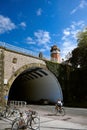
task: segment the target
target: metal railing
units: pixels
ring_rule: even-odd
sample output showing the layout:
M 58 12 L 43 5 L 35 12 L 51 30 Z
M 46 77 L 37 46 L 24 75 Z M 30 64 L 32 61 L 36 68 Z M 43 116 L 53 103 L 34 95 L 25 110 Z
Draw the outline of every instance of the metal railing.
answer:
M 0 42 L 0 46 L 5 48 L 8 49 L 18 52 L 22 53 L 33 56 L 38 57 L 39 52 L 37 53 L 30 50 L 26 49 L 16 46 L 3 42 Z
M 21 107 L 26 107 L 27 103 L 26 101 L 9 101 L 8 104 L 9 106 L 13 106 L 14 108 L 14 106 Z
M 0 47 L 2 47 L 16 52 L 24 54 L 31 56 L 33 56 L 37 58 L 40 58 L 39 55 L 40 52 L 37 52 L 26 49 L 16 46 L 3 42 L 0 42 Z M 46 56 L 42 58 L 40 59 L 42 59 L 50 61 L 50 58 Z

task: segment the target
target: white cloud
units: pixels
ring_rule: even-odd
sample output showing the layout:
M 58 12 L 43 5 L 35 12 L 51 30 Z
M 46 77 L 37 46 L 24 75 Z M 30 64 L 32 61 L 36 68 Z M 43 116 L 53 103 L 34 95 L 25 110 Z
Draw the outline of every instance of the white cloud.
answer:
M 65 29 L 64 30 L 63 32 L 65 36 L 69 36 L 70 35 L 70 31 L 67 29 L 69 28 Z
M 86 7 L 87 5 L 87 1 L 85 0 L 81 0 L 79 5 L 71 11 L 71 14 L 73 14 L 77 11 L 79 10 L 77 9 L 81 9 Z
M 10 31 L 16 28 L 16 25 L 9 19 L 11 18 L 5 17 L 2 15 L 0 15 L 0 34 L 2 34 L 6 32 Z
M 81 21 L 77 22 L 72 22 L 72 24 L 70 25 L 71 26 L 63 30 L 63 35 L 62 40 L 63 42 L 61 50 L 62 54 L 61 53 L 63 59 L 69 52 L 70 52 L 75 48 L 77 47 L 77 38 L 76 37 L 78 32 L 82 30 L 83 29 L 85 24 L 84 25 L 84 21 Z
M 43 9 L 39 8 L 36 13 L 38 17 L 39 16 L 42 14 L 42 10 Z
M 50 48 L 50 44 L 49 44 L 51 39 L 50 34 L 48 31 L 40 30 L 36 30 L 38 31 L 34 32 L 34 34 L 33 38 L 29 36 L 29 37 L 26 38 L 26 43 L 30 44 L 34 44 L 35 45 L 36 43 L 37 47 L 38 48 L 33 48 L 35 47 L 33 45 L 32 47 L 33 51 L 35 49 L 35 50 L 37 53 L 42 52 L 44 53 L 49 52 Z M 46 55 L 46 57 L 47 57 L 47 56 Z
M 42 48 L 38 51 L 45 52 L 50 52 L 50 48 L 49 44 L 46 44 L 42 47 L 44 48 Z
M 0 41 L 0 46 L 5 46 L 6 43 L 7 45 L 7 43 Z
M 74 14 L 78 9 L 78 7 L 76 7 L 76 8 L 72 10 L 70 14 Z
M 72 22 L 71 28 L 72 27 L 73 29 L 73 26 L 75 30 L 76 26 L 79 27 L 80 25 L 80 28 L 84 27 L 85 23 L 84 25 L 84 21 L 80 21 L 76 22 Z
M 80 4 L 79 3 L 79 8 L 83 8 L 87 6 L 87 1 L 86 0 L 82 0 Z
M 26 27 L 26 23 L 25 22 L 21 22 L 19 25 L 24 28 Z
M 26 42 L 29 44 L 35 44 L 35 42 L 38 46 L 39 45 L 43 44 L 44 46 L 49 43 L 50 43 L 50 39 L 51 39 L 49 32 L 41 30 L 37 30 L 39 31 L 34 32 L 34 38 L 31 38 L 30 36 L 26 38 Z
M 73 50 L 75 47 L 76 49 L 76 44 L 73 44 L 72 41 L 65 41 L 63 44 L 62 48 L 61 52 L 62 50 L 62 58 L 64 58 L 65 59 L 67 54 Z
M 38 31 L 34 33 L 35 38 L 38 44 L 43 44 L 50 43 L 50 39 L 51 39 L 49 32 L 41 30 L 38 30 Z
M 30 44 L 35 44 L 35 42 L 31 37 L 27 37 L 26 40 L 27 43 Z

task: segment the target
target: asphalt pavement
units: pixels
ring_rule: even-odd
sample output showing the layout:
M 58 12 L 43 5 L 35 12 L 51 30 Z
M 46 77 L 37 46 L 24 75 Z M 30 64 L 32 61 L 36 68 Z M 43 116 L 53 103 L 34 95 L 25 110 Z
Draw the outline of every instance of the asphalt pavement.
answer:
M 87 130 L 87 116 L 84 116 L 80 115 L 76 116 L 76 115 L 71 113 L 71 114 L 70 116 L 70 111 L 68 109 L 65 108 L 65 109 L 67 112 L 65 116 L 56 116 L 53 112 L 54 107 L 52 106 L 42 106 L 34 105 L 30 105 L 25 108 L 20 108 L 22 112 L 23 111 L 29 109 L 31 109 L 37 111 L 40 117 L 40 126 L 38 130 Z M 1 121 L 0 119 L 0 130 L 11 130 L 11 128 L 12 118 L 8 120 L 9 119 L 4 119 L 4 117 Z M 83 111 L 87 112 L 87 109 L 84 110 L 83 108 Z M 68 112 L 68 110 L 69 111 L 69 115 Z M 73 109 L 72 110 L 73 112 Z

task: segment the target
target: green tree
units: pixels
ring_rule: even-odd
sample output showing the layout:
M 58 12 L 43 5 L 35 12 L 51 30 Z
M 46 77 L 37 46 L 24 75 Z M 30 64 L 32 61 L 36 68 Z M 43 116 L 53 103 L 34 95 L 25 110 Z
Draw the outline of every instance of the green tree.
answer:
M 73 67 L 78 68 L 76 67 L 80 66 L 80 68 L 85 67 L 87 67 L 87 29 L 86 27 L 85 31 L 78 33 L 77 38 L 78 45 L 77 48 L 75 48 L 72 52 L 72 56 L 69 60 L 72 64 Z
M 72 57 L 68 60 L 71 62 L 74 69 L 73 70 L 71 73 L 70 77 L 71 83 L 70 87 L 72 91 L 72 92 L 70 91 L 73 98 L 72 102 L 77 105 L 81 107 L 87 107 L 87 102 L 85 102 L 87 99 L 87 95 L 86 97 L 87 93 L 87 27 L 85 30 L 79 33 L 78 32 L 77 39 L 77 44 L 78 44 L 77 48 L 75 48 L 72 52 Z M 77 68 L 80 67 L 79 69 Z
M 79 32 L 77 36 L 77 40 L 78 38 L 77 42 L 79 47 L 81 47 L 85 45 L 87 45 L 87 28 L 84 28 L 86 29 L 82 32 Z
M 73 67 L 75 68 L 82 67 L 80 68 L 85 67 L 87 66 L 87 45 L 83 45 L 85 46 L 75 48 L 72 52 L 72 57 L 69 59 L 72 64 Z

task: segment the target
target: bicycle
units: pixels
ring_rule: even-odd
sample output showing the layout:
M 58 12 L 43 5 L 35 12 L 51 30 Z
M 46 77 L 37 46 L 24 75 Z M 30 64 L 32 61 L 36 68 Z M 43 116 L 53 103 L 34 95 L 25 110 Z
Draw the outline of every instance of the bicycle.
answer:
M 2 109 L 1 116 L 6 118 L 9 117 L 10 111 L 9 106 L 7 105 Z
M 4 110 L 2 110 L 1 115 L 2 117 L 7 118 L 11 117 L 12 116 L 16 116 L 17 117 L 18 116 L 20 112 L 19 109 L 15 108 L 17 107 L 11 108 L 9 106 L 5 106 Z
M 11 108 L 10 107 L 10 111 L 9 115 L 10 117 L 13 116 L 17 117 L 20 116 L 20 110 L 15 107 Z
M 20 112 L 20 117 L 19 117 L 14 120 L 13 119 L 12 126 L 11 130 L 17 130 L 21 129 L 25 129 L 29 130 L 27 129 L 37 130 L 38 129 L 39 130 L 40 126 L 40 120 L 36 111 L 27 110 L 29 111 L 25 111 L 24 115 L 25 113 L 25 117 L 22 112 L 21 114 Z
M 2 107 L 0 105 L 0 119 L 2 116 Z
M 59 115 L 64 116 L 65 115 L 65 111 L 63 107 L 61 106 L 60 108 L 56 103 L 55 108 L 55 115 Z

